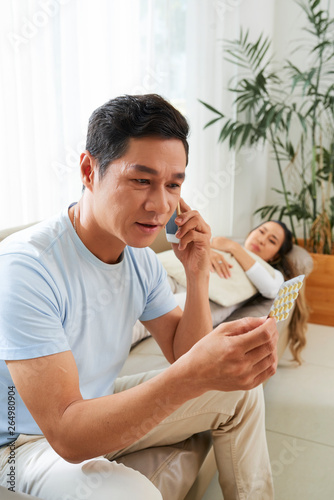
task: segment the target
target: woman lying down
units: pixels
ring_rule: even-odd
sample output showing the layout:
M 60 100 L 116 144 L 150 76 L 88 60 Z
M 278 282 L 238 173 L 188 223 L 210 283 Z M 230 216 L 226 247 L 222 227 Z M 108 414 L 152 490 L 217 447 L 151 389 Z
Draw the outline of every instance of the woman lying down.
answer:
M 211 271 L 218 274 L 221 279 L 221 286 L 224 287 L 224 280 L 228 280 L 231 276 L 231 269 L 234 265 L 229 263 L 219 251 L 226 252 L 234 257 L 245 273 L 247 277 L 261 295 L 269 299 L 274 299 L 283 282 L 298 275 L 291 262 L 285 257 L 293 247 L 292 234 L 283 222 L 277 221 L 268 221 L 253 229 L 247 237 L 243 246 L 225 237 L 216 237 L 211 240 L 211 250 L 210 254 L 211 266 Z M 305 336 L 307 325 L 308 313 L 303 291 L 298 296 L 289 326 L 289 345 L 294 359 L 300 363 L 300 352 L 305 345 Z M 242 306 L 245 300 L 225 307 L 210 301 L 210 304 L 214 326 L 225 320 L 236 309 Z M 185 288 L 170 278 L 171 285 L 179 305 L 183 309 L 185 301 Z M 272 266 L 270 272 L 249 254 L 248 250 Z

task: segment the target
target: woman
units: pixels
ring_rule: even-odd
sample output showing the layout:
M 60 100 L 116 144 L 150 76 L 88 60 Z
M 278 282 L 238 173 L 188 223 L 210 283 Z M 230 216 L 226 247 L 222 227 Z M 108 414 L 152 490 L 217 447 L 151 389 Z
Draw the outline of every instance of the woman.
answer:
M 271 299 L 275 297 L 283 281 L 294 278 L 297 274 L 287 256 L 293 246 L 292 234 L 282 221 L 268 221 L 253 229 L 249 234 L 243 246 L 229 239 L 222 237 L 216 237 L 211 240 L 211 250 L 210 254 L 211 266 L 211 271 L 216 272 L 223 278 L 229 278 L 231 266 L 220 253 L 215 252 L 214 249 L 230 253 L 234 257 L 244 270 L 249 279 L 263 296 Z M 301 365 L 300 353 L 306 342 L 305 335 L 307 327 L 308 312 L 303 287 L 296 301 L 289 327 L 289 346 L 295 360 Z M 260 257 L 274 268 L 275 275 L 274 277 L 246 251 L 247 250 Z

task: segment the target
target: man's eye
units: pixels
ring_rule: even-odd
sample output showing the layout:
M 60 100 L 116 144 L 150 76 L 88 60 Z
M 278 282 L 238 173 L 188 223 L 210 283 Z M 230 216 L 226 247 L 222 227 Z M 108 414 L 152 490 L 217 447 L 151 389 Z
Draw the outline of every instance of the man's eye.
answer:
M 180 185 L 179 184 L 171 183 L 173 184 L 169 184 L 169 187 L 173 189 L 180 188 Z
M 135 181 L 136 182 L 140 184 L 145 184 L 149 183 L 149 180 L 147 179 L 134 179 Z

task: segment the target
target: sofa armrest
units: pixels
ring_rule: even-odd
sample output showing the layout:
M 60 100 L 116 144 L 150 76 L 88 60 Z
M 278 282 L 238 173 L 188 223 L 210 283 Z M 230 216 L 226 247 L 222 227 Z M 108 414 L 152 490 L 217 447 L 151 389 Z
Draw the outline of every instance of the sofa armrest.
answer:
M 27 228 L 35 224 L 37 224 L 37 222 L 33 222 L 35 223 L 32 223 L 15 227 L 8 228 L 6 229 L 0 230 L 0 242 L 12 234 L 19 231 Z
M 296 273 L 296 275 L 305 274 L 305 277 L 309 275 L 313 269 L 313 260 L 309 252 L 302 247 L 298 245 L 293 245 L 292 249 L 287 255 L 287 259 L 291 264 L 293 268 Z

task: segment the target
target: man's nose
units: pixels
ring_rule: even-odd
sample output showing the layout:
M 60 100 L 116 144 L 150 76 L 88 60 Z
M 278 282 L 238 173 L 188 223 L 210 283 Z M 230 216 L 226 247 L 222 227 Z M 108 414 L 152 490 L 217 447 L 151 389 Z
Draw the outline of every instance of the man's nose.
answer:
M 167 193 L 162 189 L 156 189 L 148 195 L 148 199 L 146 200 L 145 207 L 146 210 L 155 212 L 159 214 L 164 214 L 170 211 L 170 205 Z

